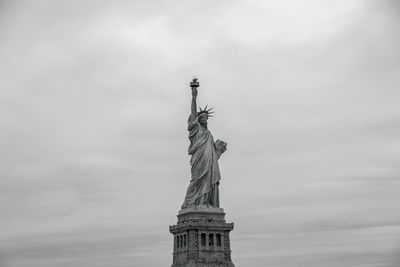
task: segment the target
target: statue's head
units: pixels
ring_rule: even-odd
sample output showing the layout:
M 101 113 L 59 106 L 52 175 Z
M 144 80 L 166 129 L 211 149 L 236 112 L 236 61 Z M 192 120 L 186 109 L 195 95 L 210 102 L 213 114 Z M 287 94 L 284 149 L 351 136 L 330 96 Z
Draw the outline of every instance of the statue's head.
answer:
M 211 108 L 207 110 L 207 106 L 202 110 L 200 107 L 200 111 L 197 113 L 199 122 L 202 125 L 206 128 L 207 128 L 207 122 L 209 117 L 212 117 L 212 115 L 210 114 L 214 113 Z
M 198 119 L 199 123 L 205 127 L 206 129 L 208 119 L 208 115 L 205 113 L 201 113 L 203 114 L 198 115 Z

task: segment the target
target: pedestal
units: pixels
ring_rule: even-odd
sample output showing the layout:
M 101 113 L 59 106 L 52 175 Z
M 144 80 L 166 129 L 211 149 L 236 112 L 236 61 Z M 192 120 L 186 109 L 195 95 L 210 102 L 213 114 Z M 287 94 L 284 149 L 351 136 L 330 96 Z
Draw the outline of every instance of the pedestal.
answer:
M 234 267 L 231 258 L 231 254 L 229 233 L 234 227 L 233 223 L 226 223 L 224 210 L 221 208 L 199 207 L 187 208 L 179 211 L 177 224 L 170 227 L 170 232 L 174 235 L 173 258 L 173 262 L 172 267 Z

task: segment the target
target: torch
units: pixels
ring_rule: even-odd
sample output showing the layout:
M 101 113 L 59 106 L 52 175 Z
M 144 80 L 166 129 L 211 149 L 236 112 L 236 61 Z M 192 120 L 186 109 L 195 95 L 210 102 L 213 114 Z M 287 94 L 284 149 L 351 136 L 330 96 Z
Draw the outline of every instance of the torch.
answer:
M 196 77 L 194 77 L 190 83 L 190 87 L 193 89 L 199 87 L 199 85 L 198 78 Z

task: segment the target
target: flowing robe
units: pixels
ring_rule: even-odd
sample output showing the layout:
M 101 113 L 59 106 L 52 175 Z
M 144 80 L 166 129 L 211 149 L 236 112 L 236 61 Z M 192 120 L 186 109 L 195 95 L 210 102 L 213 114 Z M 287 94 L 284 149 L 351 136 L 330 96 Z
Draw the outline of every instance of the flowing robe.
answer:
M 218 190 L 219 180 L 221 180 L 218 162 L 218 157 L 213 137 L 210 131 L 202 126 L 198 121 L 198 118 L 192 121 L 191 121 L 189 116 L 188 127 L 190 144 L 188 152 L 191 157 L 190 163 L 191 165 L 191 179 L 182 208 L 197 206 L 206 206 L 219 207 L 219 194 Z

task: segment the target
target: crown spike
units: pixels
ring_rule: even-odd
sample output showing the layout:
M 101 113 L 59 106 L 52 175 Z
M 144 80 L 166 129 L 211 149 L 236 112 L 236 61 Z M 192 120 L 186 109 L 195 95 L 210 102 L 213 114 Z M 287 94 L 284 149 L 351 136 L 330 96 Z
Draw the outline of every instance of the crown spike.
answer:
M 199 110 L 198 115 L 203 114 L 207 115 L 209 117 L 214 117 L 210 114 L 216 113 L 214 111 L 210 111 L 214 109 L 213 108 L 212 106 L 209 110 L 208 107 L 208 105 L 207 105 L 202 109 L 199 105 Z

